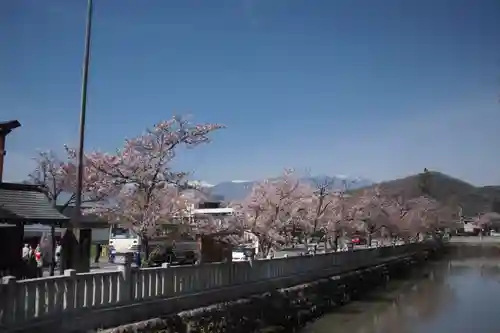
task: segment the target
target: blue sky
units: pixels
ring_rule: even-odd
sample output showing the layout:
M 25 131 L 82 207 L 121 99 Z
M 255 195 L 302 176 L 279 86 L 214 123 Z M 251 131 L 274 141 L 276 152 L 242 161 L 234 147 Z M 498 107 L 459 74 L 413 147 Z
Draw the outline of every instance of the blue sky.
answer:
M 181 153 L 176 165 L 180 169 L 194 172 L 195 178 L 213 182 L 235 179 L 255 179 L 275 175 L 285 167 L 310 170 L 316 174 L 346 174 L 381 180 L 404 176 L 428 167 L 479 184 L 500 184 L 500 103 L 500 3 L 496 0 L 399 0 L 209 0 L 147 0 L 94 0 L 95 5 L 87 123 L 86 149 L 115 150 L 125 138 L 139 134 L 147 127 L 174 114 L 191 114 L 194 121 L 224 123 L 228 128 L 214 135 L 212 144 Z M 19 0 L 0 1 L 0 119 L 20 119 L 23 126 L 9 137 L 5 180 L 22 180 L 33 166 L 31 159 L 38 149 L 61 150 L 62 144 L 76 145 L 77 139 L 86 0 Z

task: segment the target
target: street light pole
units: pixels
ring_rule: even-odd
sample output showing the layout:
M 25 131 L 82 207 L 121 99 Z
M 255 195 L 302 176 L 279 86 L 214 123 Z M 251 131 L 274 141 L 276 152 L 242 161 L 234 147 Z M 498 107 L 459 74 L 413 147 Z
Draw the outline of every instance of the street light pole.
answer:
M 75 225 L 78 225 L 80 221 L 81 215 L 82 189 L 83 182 L 84 160 L 83 162 L 84 154 L 85 124 L 86 117 L 87 95 L 87 89 L 88 75 L 90 56 L 91 38 L 93 0 L 88 0 L 87 10 L 86 27 L 85 44 L 83 64 L 82 75 L 81 100 L 79 135 L 78 157 L 77 164 L 78 162 L 76 193 L 75 202 L 74 221 Z

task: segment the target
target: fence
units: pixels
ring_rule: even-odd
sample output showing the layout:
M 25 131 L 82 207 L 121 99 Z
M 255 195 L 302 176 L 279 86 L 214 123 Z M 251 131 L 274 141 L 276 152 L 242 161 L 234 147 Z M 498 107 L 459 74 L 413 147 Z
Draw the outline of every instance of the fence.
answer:
M 76 274 L 75 270 L 65 270 L 65 275 L 17 281 L 14 277 L 4 277 L 0 289 L 0 328 L 11 326 L 74 314 L 91 309 L 107 308 L 161 298 L 162 299 L 183 295 L 193 294 L 208 290 L 247 285 L 257 282 L 304 274 L 308 279 L 319 278 L 320 272 L 332 267 L 339 267 L 339 271 L 345 271 L 365 266 L 376 264 L 378 260 L 420 250 L 428 244 L 409 244 L 401 246 L 333 253 L 311 256 L 305 256 L 248 262 L 214 263 L 191 266 L 169 267 L 165 263 L 162 267 L 137 269 L 130 266 L 131 256 L 122 255 L 123 260 L 117 271 L 82 273 Z

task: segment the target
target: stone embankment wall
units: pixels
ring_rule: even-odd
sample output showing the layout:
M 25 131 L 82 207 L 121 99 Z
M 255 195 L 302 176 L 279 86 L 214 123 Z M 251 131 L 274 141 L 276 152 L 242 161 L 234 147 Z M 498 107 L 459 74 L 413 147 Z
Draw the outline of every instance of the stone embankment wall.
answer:
M 430 258 L 441 252 L 435 251 L 427 251 L 391 261 L 372 267 L 362 269 L 323 279 L 246 298 L 181 312 L 177 314 L 113 328 L 101 331 L 109 333 L 181 333 L 264 332 L 268 333 L 281 332 L 285 333 L 292 332 L 303 326 L 308 322 L 348 302 L 352 299 L 360 298 L 366 293 L 394 278 L 399 277 L 418 267 Z

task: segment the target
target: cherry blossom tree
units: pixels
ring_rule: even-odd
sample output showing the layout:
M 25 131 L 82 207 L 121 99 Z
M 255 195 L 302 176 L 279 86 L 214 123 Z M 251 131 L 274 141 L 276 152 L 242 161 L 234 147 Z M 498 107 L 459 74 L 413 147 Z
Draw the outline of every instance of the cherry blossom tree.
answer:
M 325 177 L 322 179 L 314 182 L 314 187 L 310 191 L 309 196 L 311 199 L 311 207 L 313 211 L 312 218 L 312 233 L 316 233 L 321 225 L 330 220 L 328 214 L 332 212 L 332 208 L 338 201 L 334 191 L 335 179 Z
M 306 186 L 305 197 L 304 201 L 307 203 L 307 220 L 309 221 L 310 233 L 307 235 L 313 238 L 319 238 L 320 242 L 324 242 L 326 248 L 332 232 L 335 233 L 339 224 L 339 204 L 340 202 L 338 194 L 334 188 L 336 179 L 326 177 L 313 182 L 312 186 Z
M 283 175 L 279 179 L 268 180 L 255 184 L 252 189 L 250 194 L 241 202 L 232 204 L 238 218 L 245 229 L 253 233 L 259 239 L 259 251 L 262 255 L 266 256 L 272 248 L 277 248 L 285 241 L 284 232 L 285 228 L 291 224 L 295 219 L 297 215 L 301 214 L 304 203 L 304 194 L 302 185 L 298 179 L 294 176 L 294 172 L 290 169 L 286 169 Z
M 282 226 L 279 230 L 280 234 L 284 239 L 284 246 L 294 246 L 298 243 L 307 244 L 310 237 L 313 236 L 313 229 L 312 218 L 313 214 L 311 208 L 311 198 L 306 194 L 302 196 L 302 200 L 297 202 L 295 207 L 282 218 Z M 300 184 L 300 190 L 307 194 L 307 184 L 303 189 L 301 184 Z
M 140 235 L 146 256 L 149 255 L 149 239 L 166 223 L 182 223 L 190 201 L 182 196 L 183 191 L 192 187 L 187 180 L 188 173 L 172 170 L 172 163 L 181 147 L 193 148 L 210 141 L 210 134 L 224 126 L 217 124 L 203 124 L 193 125 L 187 119 L 176 116 L 169 120 L 160 122 L 140 136 L 126 140 L 123 147 L 112 154 L 96 151 L 85 155 L 85 161 L 87 177 L 93 185 L 92 192 L 105 194 L 103 198 L 97 205 L 87 211 L 106 217 L 111 221 L 123 223 L 131 228 Z
M 61 159 L 54 151 L 42 151 L 33 159 L 36 163 L 35 169 L 28 175 L 28 183 L 40 186 L 44 191 L 47 198 L 55 208 L 62 212 L 69 206 L 75 203 L 76 195 L 76 181 L 77 169 L 76 156 L 73 151 L 67 150 L 65 158 Z M 83 194 L 82 202 L 86 203 L 99 201 L 102 197 L 92 192 L 90 183 L 84 178 L 83 186 L 82 190 Z
M 423 221 L 424 223 L 422 232 L 435 235 L 438 233 L 440 234 L 444 231 L 457 228 L 460 224 L 459 223 L 460 218 L 458 208 L 451 205 L 445 205 L 430 197 L 421 197 L 417 199 L 418 206 L 423 212 Z
M 355 181 L 325 177 L 314 182 L 309 186 L 302 186 L 303 197 L 301 210 L 306 212 L 305 217 L 300 220 L 308 222 L 303 224 L 308 226 L 308 236 L 319 238 L 319 241 L 325 242 L 325 248 L 328 248 L 328 244 L 337 251 L 340 237 L 348 228 L 350 224 L 348 216 L 349 206 L 350 205 L 348 192 Z M 339 181 L 341 185 L 340 189 L 335 187 Z
M 398 197 L 391 199 L 386 199 L 386 204 L 383 210 L 387 217 L 387 226 L 391 233 L 393 240 L 400 238 L 406 242 L 410 241 L 413 237 L 417 237 L 424 228 L 424 209 L 422 209 L 418 200 L 404 201 L 402 197 Z
M 400 238 L 407 242 L 423 233 L 430 231 L 435 231 L 442 220 L 444 216 L 443 214 L 446 210 L 435 200 L 425 195 L 407 200 L 402 194 L 393 196 L 388 196 L 381 193 L 379 187 L 368 191 L 360 198 L 360 201 L 356 207 L 358 216 L 364 223 L 370 239 L 375 232 L 384 228 L 390 232 L 393 239 Z
M 497 229 L 500 225 L 500 214 L 495 212 L 486 212 L 488 213 L 481 214 L 476 217 L 476 223 L 482 227 L 483 228 L 493 228 Z
M 45 195 L 55 209 L 63 213 L 67 207 L 75 203 L 76 195 L 76 180 L 77 170 L 76 155 L 69 150 L 63 160 L 54 151 L 40 151 L 34 159 L 36 163 L 35 169 L 29 174 L 27 182 L 38 186 L 43 189 Z M 84 177 L 82 191 L 82 203 L 96 202 L 100 200 L 101 196 L 91 190 L 92 186 Z M 51 237 L 50 242 L 43 242 L 42 246 L 47 246 L 50 250 L 50 258 L 51 262 L 50 269 L 50 275 L 54 275 L 55 265 L 55 226 L 51 225 Z
M 393 200 L 394 204 L 390 217 L 391 224 L 397 228 L 400 237 L 407 241 L 414 237 L 418 238 L 422 234 L 430 234 L 435 235 L 442 232 L 442 230 L 453 226 L 454 222 L 457 218 L 455 208 L 447 205 L 444 205 L 426 194 L 406 201 L 402 199 L 397 200 Z
M 331 208 L 331 213 L 332 219 L 329 219 L 327 227 L 329 234 L 333 234 L 333 237 L 330 237 L 330 242 L 335 251 L 337 251 L 339 244 L 339 238 L 347 231 L 354 229 L 355 227 L 352 222 L 352 208 L 354 204 L 352 198 L 348 193 L 356 183 L 357 179 L 352 180 L 340 179 L 341 187 L 335 193 L 336 200 Z
M 357 222 L 361 222 L 368 237 L 368 244 L 371 244 L 372 237 L 376 232 L 380 231 L 384 228 L 391 229 L 390 224 L 391 210 L 394 206 L 394 202 L 381 195 L 379 187 L 376 187 L 371 189 L 366 190 L 360 195 L 352 199 L 354 200 L 353 204 L 350 208 L 349 214 L 351 219 Z

